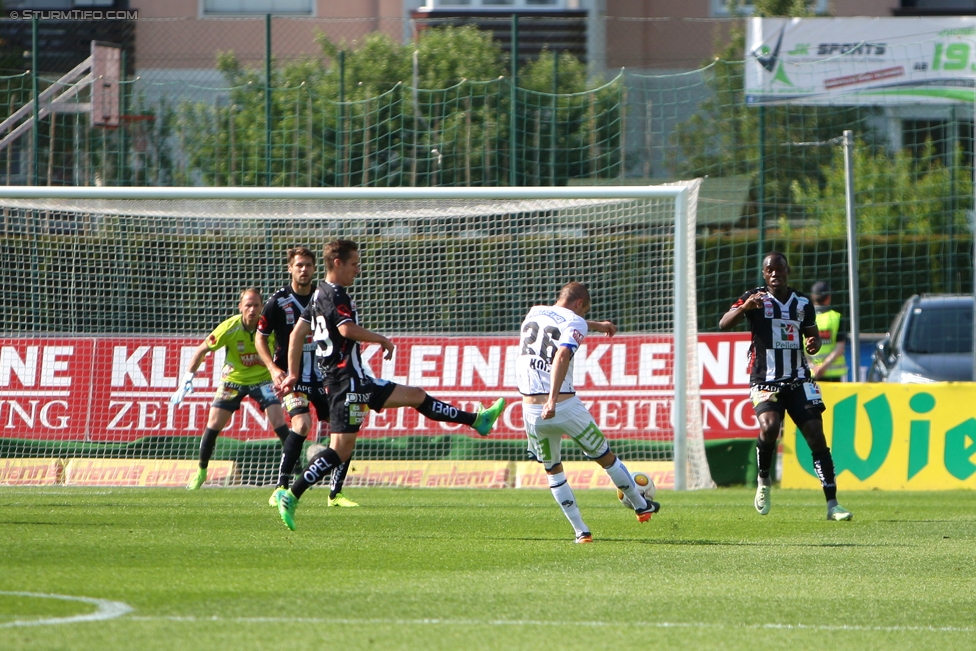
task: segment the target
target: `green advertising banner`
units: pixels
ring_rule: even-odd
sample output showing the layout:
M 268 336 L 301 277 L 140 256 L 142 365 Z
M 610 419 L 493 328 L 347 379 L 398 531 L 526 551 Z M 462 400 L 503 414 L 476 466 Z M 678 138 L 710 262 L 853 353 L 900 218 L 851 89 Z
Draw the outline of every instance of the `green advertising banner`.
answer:
M 871 489 L 942 490 L 976 487 L 976 383 L 891 384 L 877 383 L 823 383 L 821 387 L 827 408 L 824 414 L 824 430 L 834 461 L 839 487 L 844 490 Z M 783 444 L 784 451 L 782 484 L 784 488 L 819 488 L 820 484 L 814 472 L 810 450 L 803 437 L 788 419 Z

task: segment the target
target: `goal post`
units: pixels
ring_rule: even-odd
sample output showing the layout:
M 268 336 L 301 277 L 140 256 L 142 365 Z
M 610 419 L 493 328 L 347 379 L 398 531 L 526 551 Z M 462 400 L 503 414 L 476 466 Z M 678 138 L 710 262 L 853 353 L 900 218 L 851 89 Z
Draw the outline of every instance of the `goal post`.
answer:
M 222 320 L 236 313 L 238 291 L 256 285 L 266 297 L 286 283 L 285 252 L 289 246 L 306 245 L 319 256 L 324 242 L 343 236 L 363 246 L 364 272 L 353 291 L 367 327 L 393 337 L 404 354 L 387 363 L 373 349 L 365 352 L 377 376 L 426 386 L 433 395 L 464 404 L 503 394 L 511 404 L 499 435 L 458 445 L 459 432 L 412 421 L 384 421 L 371 436 L 368 423 L 356 458 L 385 454 L 378 441 L 408 432 L 455 440 L 451 459 L 469 449 L 476 458 L 500 459 L 521 448 L 519 399 L 509 372 L 522 317 L 531 305 L 552 303 L 561 284 L 575 279 L 588 284 L 594 296 L 592 318 L 614 320 L 621 329 L 616 338 L 587 337 L 576 367 L 577 388 L 617 452 L 626 460 L 673 460 L 675 489 L 713 487 L 704 451 L 698 366 L 694 233 L 699 180 L 656 186 L 453 188 L 0 187 L 0 246 L 5 251 L 3 308 L 9 317 L 0 340 L 0 418 L 6 427 L 0 456 L 41 456 L 79 445 L 119 445 L 105 453 L 131 457 L 136 441 L 191 458 L 217 374 L 214 361 L 188 413 L 161 405 L 185 365 L 187 351 Z M 246 441 L 269 437 L 256 412 L 242 409 L 235 429 L 224 430 L 228 439 Z

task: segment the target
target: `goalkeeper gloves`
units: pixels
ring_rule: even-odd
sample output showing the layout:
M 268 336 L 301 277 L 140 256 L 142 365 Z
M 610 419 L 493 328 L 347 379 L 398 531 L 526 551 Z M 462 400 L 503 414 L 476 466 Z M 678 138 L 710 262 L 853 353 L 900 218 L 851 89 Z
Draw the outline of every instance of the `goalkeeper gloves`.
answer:
M 179 405 L 187 395 L 193 392 L 193 386 L 192 382 L 196 373 L 189 371 L 183 375 L 181 382 L 181 386 L 173 395 L 170 399 L 170 402 L 175 405 Z

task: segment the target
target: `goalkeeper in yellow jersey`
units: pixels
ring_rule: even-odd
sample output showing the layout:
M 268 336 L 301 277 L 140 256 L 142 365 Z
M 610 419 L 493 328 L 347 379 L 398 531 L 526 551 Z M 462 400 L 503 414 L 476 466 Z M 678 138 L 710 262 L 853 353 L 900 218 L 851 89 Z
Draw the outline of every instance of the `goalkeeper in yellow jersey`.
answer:
M 227 319 L 215 328 L 195 350 L 179 389 L 171 398 L 172 404 L 179 404 L 188 393 L 192 392 L 194 375 L 209 352 L 226 348 L 225 364 L 210 410 L 200 446 L 199 469 L 186 487 L 190 490 L 196 490 L 206 481 L 207 469 L 218 436 L 246 396 L 250 396 L 267 413 L 270 425 L 283 444 L 287 438 L 289 430 L 269 372 L 262 362 L 255 346 L 255 337 L 263 304 L 261 292 L 254 288 L 247 288 L 240 293 L 239 314 Z

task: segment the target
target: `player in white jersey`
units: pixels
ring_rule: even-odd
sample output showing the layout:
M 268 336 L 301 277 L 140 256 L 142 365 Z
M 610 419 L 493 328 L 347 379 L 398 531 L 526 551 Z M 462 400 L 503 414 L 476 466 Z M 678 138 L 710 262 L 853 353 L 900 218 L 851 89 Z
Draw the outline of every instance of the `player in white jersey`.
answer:
M 573 386 L 573 356 L 590 329 L 613 337 L 617 329 L 611 321 L 586 321 L 584 317 L 590 309 L 590 297 L 587 288 L 580 282 L 570 282 L 562 288 L 555 306 L 534 306 L 523 321 L 521 329 L 521 349 L 516 361 L 517 388 L 523 397 L 523 414 L 530 456 L 544 465 L 552 494 L 574 528 L 577 543 L 592 543 L 592 534 L 583 521 L 561 462 L 561 442 L 564 435 L 571 437 L 589 458 L 597 462 L 634 507 L 639 522 L 645 522 L 661 509 L 659 503 L 645 500 L 634 485 L 630 472 L 610 449 L 609 444 L 593 418 L 577 395 Z

